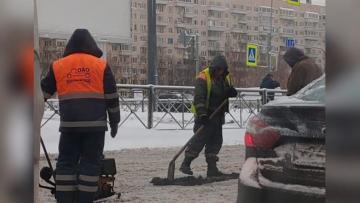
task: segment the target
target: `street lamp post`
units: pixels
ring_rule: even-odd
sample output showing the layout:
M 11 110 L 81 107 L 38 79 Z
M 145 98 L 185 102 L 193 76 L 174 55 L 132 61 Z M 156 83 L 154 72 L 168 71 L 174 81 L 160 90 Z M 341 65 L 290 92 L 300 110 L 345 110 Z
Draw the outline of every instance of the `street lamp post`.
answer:
M 158 85 L 158 77 L 156 65 L 157 51 L 157 46 L 156 25 L 156 0 L 149 0 L 147 1 L 148 5 L 148 48 L 147 53 L 148 51 L 148 84 Z
M 270 21 L 270 29 L 268 39 L 268 58 L 267 56 L 268 62 L 267 62 L 268 64 L 269 72 L 273 71 L 272 70 L 271 58 L 272 44 L 272 40 L 273 24 L 273 0 L 271 0 L 271 4 L 270 8 L 271 6 Z
M 200 68 L 200 55 L 199 51 L 200 43 L 199 37 L 200 38 L 198 33 L 197 33 L 194 38 L 195 39 L 196 47 L 195 53 L 196 57 L 195 56 L 196 64 L 196 76 L 198 75 Z

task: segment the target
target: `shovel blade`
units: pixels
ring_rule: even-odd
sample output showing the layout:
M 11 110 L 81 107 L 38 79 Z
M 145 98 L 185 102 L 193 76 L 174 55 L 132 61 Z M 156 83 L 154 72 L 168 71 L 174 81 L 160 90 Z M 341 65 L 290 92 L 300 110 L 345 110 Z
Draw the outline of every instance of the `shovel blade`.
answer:
M 175 168 L 175 162 L 171 161 L 169 164 L 168 171 L 167 179 L 170 181 L 173 181 L 174 180 Z

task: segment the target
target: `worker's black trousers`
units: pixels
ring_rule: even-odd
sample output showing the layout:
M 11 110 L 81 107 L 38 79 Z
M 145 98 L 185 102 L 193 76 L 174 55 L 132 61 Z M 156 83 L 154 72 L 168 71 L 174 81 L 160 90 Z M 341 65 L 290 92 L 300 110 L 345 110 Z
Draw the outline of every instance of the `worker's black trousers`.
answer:
M 93 202 L 95 192 L 98 190 L 98 183 L 101 167 L 101 159 L 103 152 L 105 132 L 93 132 L 89 133 L 61 133 L 59 148 L 59 154 L 55 172 L 56 188 L 56 198 L 58 203 L 71 203 L 75 202 L 84 203 L 89 203 Z
M 217 155 L 219 152 L 222 146 L 223 140 L 222 133 L 223 117 L 221 116 L 216 116 L 207 123 L 204 128 L 190 143 L 185 152 L 185 156 L 196 158 L 205 146 L 205 154 L 206 158 L 216 158 L 217 160 Z M 201 125 L 196 119 L 195 121 L 194 130 L 193 128 L 194 134 L 201 126 Z

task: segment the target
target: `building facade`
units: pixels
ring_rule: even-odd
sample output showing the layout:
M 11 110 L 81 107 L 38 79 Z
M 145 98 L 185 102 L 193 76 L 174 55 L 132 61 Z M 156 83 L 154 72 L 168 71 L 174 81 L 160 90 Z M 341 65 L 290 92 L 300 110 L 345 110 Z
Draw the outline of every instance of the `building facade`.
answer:
M 159 84 L 168 85 L 193 85 L 195 77 L 195 62 L 193 46 L 184 46 L 179 39 L 180 33 L 199 34 L 199 47 L 200 63 L 202 67 L 208 64 L 215 55 L 223 54 L 227 57 L 234 83 L 240 87 L 250 87 L 257 86 L 262 77 L 271 71 L 284 87 L 290 70 L 281 59 L 282 54 L 286 51 L 286 39 L 293 39 L 296 47 L 303 49 L 306 54 L 314 59 L 318 64 L 324 68 L 325 62 L 325 31 L 326 15 L 324 6 L 313 5 L 309 2 L 298 7 L 289 5 L 286 0 L 273 0 L 271 8 L 271 0 L 156 0 L 157 28 L 157 67 L 159 78 Z M 124 44 L 104 42 L 102 47 L 106 53 L 106 58 L 113 70 L 119 83 L 136 84 L 147 84 L 147 0 L 132 0 L 131 11 L 131 24 L 132 42 Z M 45 64 L 60 56 L 67 40 L 41 38 L 40 44 L 42 63 Z M 259 62 L 258 67 L 252 68 L 246 66 L 246 47 L 247 43 L 259 44 Z M 269 68 L 268 61 L 272 62 Z

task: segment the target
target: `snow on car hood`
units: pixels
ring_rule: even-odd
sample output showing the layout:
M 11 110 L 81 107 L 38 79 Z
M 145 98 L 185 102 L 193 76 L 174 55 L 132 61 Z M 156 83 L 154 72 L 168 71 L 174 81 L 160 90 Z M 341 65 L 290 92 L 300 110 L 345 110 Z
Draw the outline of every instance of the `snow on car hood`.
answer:
M 266 105 L 264 106 L 290 106 L 288 105 L 295 106 L 325 106 L 324 102 L 325 94 L 325 75 L 323 75 L 306 86 L 294 95 L 290 96 L 280 97 L 270 102 Z

